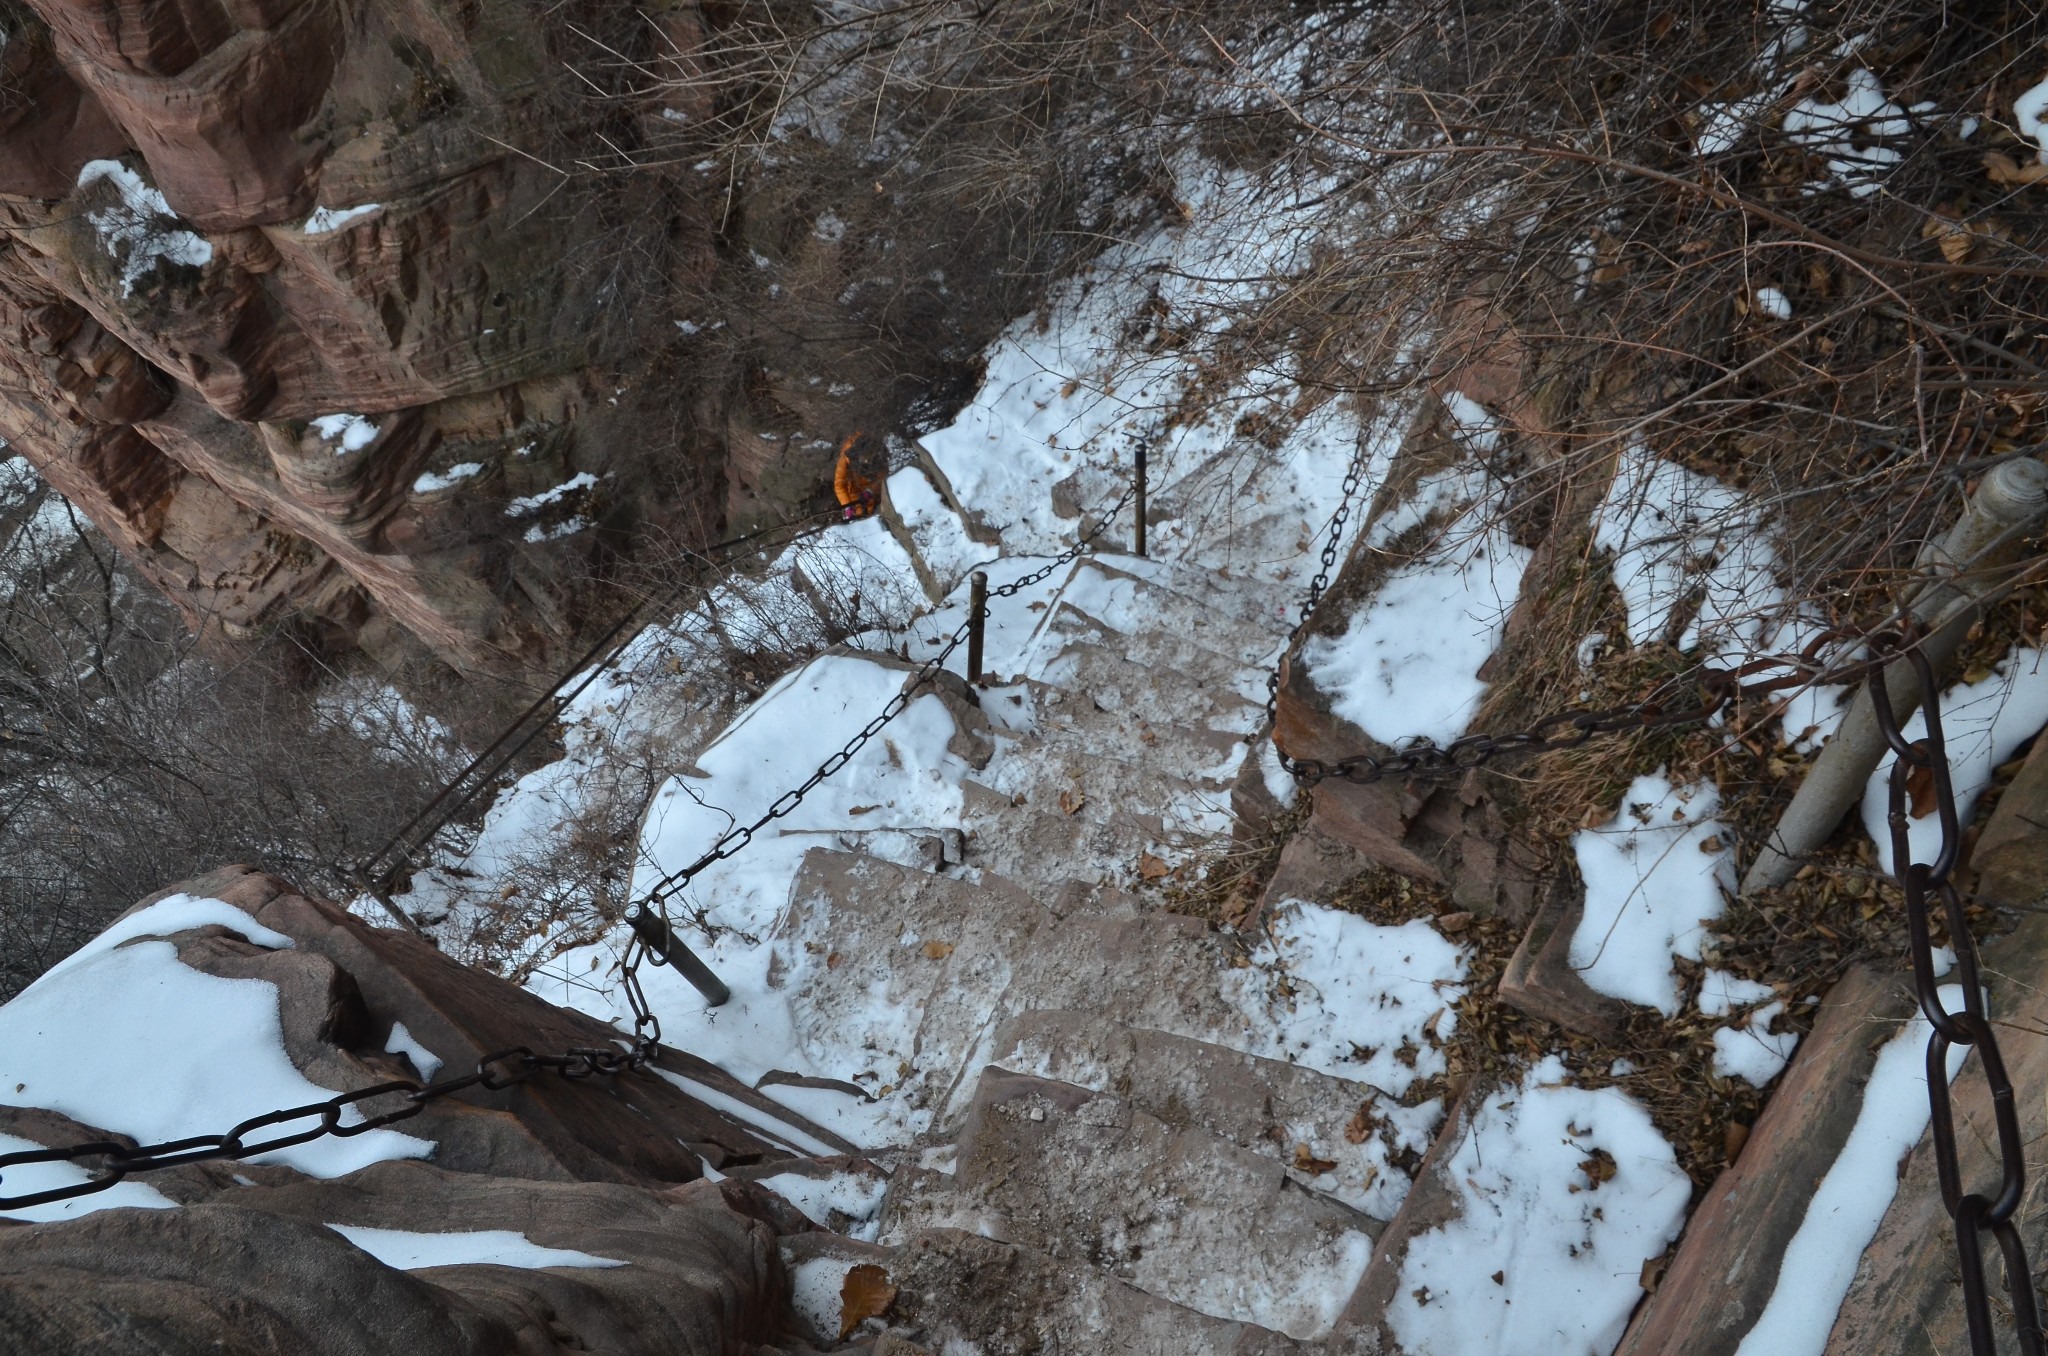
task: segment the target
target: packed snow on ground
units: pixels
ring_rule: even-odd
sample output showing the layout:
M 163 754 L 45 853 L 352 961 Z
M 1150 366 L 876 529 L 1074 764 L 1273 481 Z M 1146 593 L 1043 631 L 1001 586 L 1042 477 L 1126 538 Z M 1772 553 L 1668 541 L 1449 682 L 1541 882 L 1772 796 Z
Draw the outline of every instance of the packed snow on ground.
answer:
M 1313 1156 L 1338 1165 L 1309 1183 L 1381 1219 L 1392 1218 L 1411 1182 L 1395 1160 L 1405 1152 L 1425 1153 L 1442 1119 L 1442 1104 L 1433 1098 L 1411 1107 L 1398 1104 L 1417 1080 L 1439 1075 L 1447 1068 L 1441 1046 L 1456 1030 L 1456 1002 L 1463 996 L 1468 954 L 1421 919 L 1389 927 L 1310 902 L 1293 898 L 1276 908 L 1248 969 L 1230 972 L 1228 992 L 1249 1020 L 1247 1047 L 1251 1052 L 1371 1085 L 1390 1095 L 1371 1107 L 1383 1130 L 1360 1143 L 1338 1142 L 1337 1127 L 1285 1125 L 1290 1143 L 1306 1143 Z
M 77 184 L 81 189 L 104 180 L 113 184 L 120 200 L 113 205 L 87 213 L 104 249 L 121 264 L 122 296 L 132 295 L 135 285 L 164 263 L 198 268 L 211 261 L 214 247 L 203 237 L 178 225 L 179 220 L 162 193 L 118 160 L 102 159 L 88 162 L 80 168 Z
M 1680 1231 L 1690 1199 L 1690 1181 L 1640 1105 L 1615 1088 L 1588 1090 L 1566 1085 L 1564 1064 L 1551 1055 L 1522 1079 L 1488 1097 L 1462 1129 L 1438 1172 L 1456 1199 L 1457 1217 L 1410 1240 L 1386 1320 L 1405 1351 L 1438 1356 L 1604 1356 L 1613 1349 L 1641 1296 L 1641 1263 L 1662 1253 Z
M 1918 1012 L 1880 1050 L 1851 1133 L 1811 1199 L 1804 1218 L 1781 1258 L 1778 1283 L 1765 1307 L 1737 1350 L 1737 1356 L 1820 1356 L 1858 1265 L 1896 1194 L 1900 1163 L 1918 1142 L 1930 1119 L 1925 1052 L 1931 1027 Z M 1964 1002 L 1960 985 L 1942 987 L 1940 999 L 1949 1010 L 1960 1010 Z M 1947 1075 L 1952 1081 L 1969 1051 L 1955 1046 L 1948 1054 Z
M 854 1221 L 850 1236 L 872 1242 L 878 1230 L 877 1216 L 888 1182 L 865 1174 L 838 1172 L 822 1178 L 791 1172 L 756 1179 L 758 1184 L 780 1195 L 815 1223 L 828 1228 L 834 1211 Z
M 1741 1077 L 1759 1089 L 1768 1085 L 1784 1067 L 1798 1044 L 1799 1036 L 1791 1031 L 1773 1032 L 1770 1025 L 1785 1013 L 1786 1005 L 1770 986 L 1709 967 L 1703 975 L 1696 1006 L 1703 1015 L 1725 1017 L 1738 1008 L 1754 1008 L 1740 1020 L 1713 1032 L 1714 1054 L 1711 1068 L 1722 1078 Z
M 1511 540 L 1494 504 L 1483 501 L 1465 511 L 1422 558 L 1396 569 L 1352 615 L 1342 635 L 1313 637 L 1301 650 L 1306 672 L 1318 688 L 1330 694 L 1333 711 L 1381 743 L 1400 748 L 1417 739 L 1443 745 L 1463 734 L 1487 691 L 1477 672 L 1497 647 L 1517 597 L 1531 552 Z
M 502 1230 L 447 1232 L 420 1232 L 330 1223 L 326 1226 L 381 1262 L 400 1271 L 463 1265 L 497 1265 L 524 1269 L 559 1268 L 610 1268 L 628 1265 L 623 1261 L 600 1257 L 577 1250 L 547 1247 L 531 1242 L 522 1231 Z
M 1613 821 L 1575 834 L 1574 849 L 1586 889 L 1585 906 L 1569 947 L 1570 964 L 1594 991 L 1676 1015 L 1681 1004 L 1673 957 L 1698 960 L 1706 924 L 1719 916 L 1736 882 L 1728 831 L 1714 817 L 1719 795 L 1710 784 L 1676 787 L 1660 772 L 1636 778 L 1624 795 Z
M 1782 1071 L 1797 1046 L 1799 1038 L 1793 1031 L 1773 1032 L 1769 1027 L 1786 1012 L 1783 1001 L 1773 1001 L 1756 1010 L 1742 1023 L 1713 1032 L 1714 1054 L 1712 1064 L 1713 1072 L 1722 1078 L 1740 1077 L 1756 1088 L 1764 1088 Z
M 591 489 L 598 483 L 598 477 L 590 472 L 578 472 L 562 483 L 533 495 L 517 497 L 507 503 L 504 510 L 506 516 L 521 517 L 530 515 L 545 507 L 558 503 L 570 495 Z
M 761 828 L 745 851 L 708 867 L 669 908 L 687 940 L 733 991 L 730 1003 L 711 1010 L 673 969 L 649 966 L 640 973 L 668 1040 L 712 1061 L 749 1083 L 775 1068 L 842 1079 L 913 1055 L 918 1012 L 896 1010 L 878 994 L 869 1021 L 834 1030 L 800 1029 L 785 996 L 821 958 L 776 940 L 796 875 L 809 848 L 839 846 L 839 833 L 860 834 L 863 851 L 916 864 L 910 844 L 874 830 L 935 828 L 959 823 L 966 763 L 946 747 L 957 727 L 941 699 L 926 692 L 790 814 Z M 636 896 L 700 858 L 732 828 L 751 822 L 875 717 L 903 687 L 907 673 L 857 656 L 829 655 L 813 661 L 776 684 L 699 755 L 692 769 L 663 783 L 649 808 L 633 885 Z M 597 995 L 575 983 L 609 964 L 614 947 L 573 950 L 548 967 L 533 985 L 542 995 L 614 1020 L 627 1009 L 615 988 Z M 839 1099 L 868 1123 L 832 1127 L 861 1143 L 874 1134 L 914 1133 L 928 1116 L 884 1099 L 865 1110 L 851 1099 Z
M 0 1010 L 0 1104 L 47 1108 L 89 1125 L 151 1143 L 225 1131 L 245 1119 L 282 1108 L 324 1101 L 337 1091 L 314 1084 L 295 1068 L 285 1050 L 277 987 L 265 980 L 221 978 L 180 963 L 175 945 L 158 937 L 214 923 L 261 947 L 290 948 L 291 941 L 223 901 L 179 894 L 125 917 L 50 970 Z M 281 1164 L 318 1177 L 335 1177 L 385 1159 L 427 1156 L 433 1142 L 380 1128 L 352 1138 L 323 1138 L 251 1159 Z M 356 1124 L 361 1116 L 351 1108 L 343 1113 L 344 1124 Z
M 1962 827 L 1970 825 L 1978 798 L 1990 784 L 1993 771 L 2048 723 L 2048 652 L 2033 646 L 2015 647 L 1988 676 L 1974 683 L 1961 683 L 1941 693 L 1941 721 L 1954 794 Z M 1888 817 L 1888 783 L 1895 756 L 1888 751 L 1868 782 L 1862 802 L 1862 821 L 1887 869 L 1895 869 Z M 1913 861 L 1931 863 L 1940 847 L 1941 829 L 1931 796 L 1918 808 L 1908 798 L 1909 825 Z M 1927 731 L 1924 712 L 1917 710 L 1901 731 L 1909 742 L 1922 739 Z
M 1621 454 L 1607 495 L 1594 520 L 1594 545 L 1612 554 L 1612 577 L 1625 602 L 1628 639 L 1633 646 L 1668 641 L 1718 667 L 1734 668 L 1762 656 L 1799 653 L 1825 626 L 1811 607 L 1793 606 L 1777 579 L 1781 564 L 1768 522 L 1746 495 L 1635 445 Z M 1839 726 L 1846 694 L 1841 688 L 1809 688 L 1790 694 L 1780 723 L 1785 739 L 1804 748 L 1820 743 Z M 1744 681 L 1761 681 L 1773 675 L 1761 670 Z
M 1132 472 L 1138 447 L 1148 450 L 1153 553 L 1167 558 L 1296 585 L 1312 567 L 1311 538 L 1336 505 L 1345 469 L 1363 436 L 1392 441 L 1389 430 L 1363 430 L 1348 401 L 1306 401 L 1293 373 L 1278 367 L 1254 370 L 1223 391 L 1206 390 L 1198 345 L 1218 332 L 1223 308 L 1272 296 L 1286 275 L 1307 266 L 1315 234 L 1286 208 L 1327 189 L 1321 182 L 1274 186 L 1194 159 L 1174 166 L 1188 224 L 1152 231 L 1112 248 L 1036 313 L 1019 319 L 986 353 L 985 384 L 951 426 L 922 436 L 922 446 L 962 505 L 1000 535 L 1006 553 L 1051 554 L 1071 540 L 1076 524 L 1061 515 L 1049 488 L 1071 479 L 1074 502 L 1083 509 L 1112 503 Z M 1133 324 L 1197 336 L 1194 342 L 1147 345 L 1129 338 Z M 1272 431 L 1274 447 L 1258 447 L 1238 431 L 1253 424 Z M 1117 531 L 1128 542 L 1128 512 Z

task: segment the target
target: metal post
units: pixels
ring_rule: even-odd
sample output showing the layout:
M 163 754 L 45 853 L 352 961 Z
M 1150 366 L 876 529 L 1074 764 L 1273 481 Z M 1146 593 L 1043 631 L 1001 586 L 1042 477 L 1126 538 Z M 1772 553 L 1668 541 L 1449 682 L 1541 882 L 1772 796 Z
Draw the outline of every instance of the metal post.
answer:
M 1134 487 L 1135 523 L 1134 535 L 1136 556 L 1147 557 L 1147 492 L 1148 448 L 1143 442 L 1136 447 Z
M 627 908 L 625 920 L 649 951 L 659 960 L 675 969 L 702 994 L 710 1007 L 719 1007 L 730 1000 L 730 990 L 676 934 L 664 918 L 641 904 L 635 903 Z
M 416 936 L 425 937 L 424 931 L 414 919 L 400 908 L 384 887 L 358 868 L 351 868 L 346 872 L 360 887 L 380 904 L 393 919 Z M 387 874 L 385 881 L 391 879 Z
M 974 571 L 970 577 L 970 607 L 967 662 L 967 682 L 978 685 L 983 671 L 985 619 L 987 615 L 988 577 L 985 571 Z
M 1988 594 L 1996 594 L 2001 572 L 1987 568 L 2048 514 L 2048 466 L 2029 458 L 2000 464 L 1984 477 L 1958 522 L 1944 536 L 1924 547 L 1916 565 L 1934 575 L 1911 600 L 1909 611 L 1927 630 L 1922 648 L 1936 670 L 1958 651 Z M 1782 884 L 1796 872 L 1802 859 L 1824 844 L 1853 805 L 1861 799 L 1869 777 L 1888 749 L 1874 710 L 1869 686 L 1860 685 L 1835 735 L 1827 742 L 1740 885 L 1742 896 Z M 1886 671 L 1884 687 L 1898 723 L 1903 724 L 1924 697 L 1909 665 L 1895 664 Z

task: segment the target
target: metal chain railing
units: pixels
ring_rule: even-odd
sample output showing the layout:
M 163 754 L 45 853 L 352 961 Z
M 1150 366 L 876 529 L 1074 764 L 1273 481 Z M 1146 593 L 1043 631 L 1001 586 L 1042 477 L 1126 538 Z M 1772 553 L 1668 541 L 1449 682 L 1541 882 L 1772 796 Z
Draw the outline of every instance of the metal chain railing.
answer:
M 944 667 L 946 662 L 979 628 L 988 611 L 985 603 L 971 608 L 967 617 L 874 718 L 824 761 L 802 783 L 783 794 L 753 821 L 731 828 L 691 863 L 663 876 L 640 900 L 665 914 L 665 904 L 707 868 L 742 851 L 760 829 L 796 810 L 811 790 L 845 766 L 874 737 L 901 714 Z M 1011 597 L 1037 584 L 1082 555 L 1131 501 L 1134 491 L 1128 487 L 1108 511 L 1061 554 L 1034 571 L 985 592 L 988 600 Z
M 506 726 L 495 740 L 450 779 L 372 855 L 351 866 L 347 872 L 359 885 L 381 899 L 396 877 L 455 816 L 491 787 L 510 765 L 579 695 L 612 668 L 626 652 L 640 630 L 632 625 L 651 610 L 658 613 L 674 605 L 687 590 L 701 585 L 700 569 L 722 563 L 740 550 L 789 545 L 827 530 L 841 520 L 841 509 L 833 508 L 787 520 L 702 548 L 693 570 L 664 594 L 646 596 L 632 606 L 556 680 Z
M 1932 665 L 1925 654 L 1894 633 L 1872 641 L 1884 659 L 1901 657 L 1912 666 L 1923 698 L 1925 737 L 1908 741 L 1888 698 L 1882 668 L 1872 668 L 1867 683 L 1878 725 L 1896 758 L 1888 778 L 1888 811 L 1893 871 L 1904 892 L 1910 951 L 1919 1006 L 1932 1027 L 1926 1057 L 1931 1136 L 1943 1202 L 1954 1224 L 1965 1313 L 1973 1356 L 1996 1356 L 1982 1235 L 1990 1232 L 2002 1251 L 2019 1350 L 2026 1356 L 2043 1356 L 2043 1334 L 2032 1274 L 2015 1218 L 2026 1186 L 2026 1166 L 2013 1089 L 1985 1003 L 1975 942 L 1962 901 L 1951 879 L 1962 848 L 1960 818 L 1952 785 Z M 2001 1177 L 1996 1198 L 1963 1191 L 1946 1058 L 1956 1045 L 1976 1049 L 1988 1087 L 1997 1135 Z M 1941 840 L 1932 862 L 1916 862 L 1911 842 L 1908 786 L 1917 768 L 1930 779 Z M 1942 1000 L 1934 968 L 1929 899 L 1939 899 L 1963 1001 L 1963 1011 L 1951 1011 Z
M 741 851 L 761 827 L 792 812 L 810 791 L 846 765 L 878 733 L 901 714 L 987 616 L 986 605 L 975 608 L 874 719 L 795 788 L 778 798 L 758 820 L 725 834 L 706 855 L 667 875 L 632 907 L 641 917 L 621 962 L 621 981 L 634 1022 L 633 1039 L 620 1050 L 575 1046 L 558 1055 L 538 1054 L 523 1045 L 484 1056 L 471 1073 L 438 1082 L 389 1081 L 320 1101 L 254 1116 L 221 1133 L 132 1147 L 110 1139 L 0 1155 L 0 1183 L 10 1170 L 41 1163 L 91 1161 L 95 1171 L 80 1183 L 0 1198 L 0 1210 L 18 1209 L 101 1192 L 139 1173 L 208 1160 L 240 1160 L 329 1137 L 349 1138 L 408 1119 L 438 1099 L 473 1088 L 497 1091 L 550 1070 L 570 1080 L 642 1070 L 660 1054 L 662 1032 L 639 980 L 638 971 L 650 956 L 687 973 L 690 964 L 710 975 L 669 930 L 665 904 L 706 868 Z M 990 598 L 1009 598 L 1042 581 L 1083 554 L 1128 505 L 1134 492 L 1127 489 L 1108 513 L 1059 556 L 1035 570 L 988 593 Z M 385 1098 L 395 1098 L 397 1104 L 344 1124 L 349 1109 Z M 313 1122 L 302 1129 L 250 1138 L 271 1127 Z M 650 945 L 649 937 L 666 938 L 662 946 Z
M 623 976 L 635 1018 L 635 1039 L 623 1049 L 572 1046 L 559 1055 L 537 1054 L 528 1047 L 513 1047 L 484 1056 L 469 1074 L 433 1082 L 394 1080 L 308 1104 L 275 1110 L 244 1120 L 226 1132 L 134 1146 L 107 1139 L 0 1155 L 0 1179 L 15 1169 L 41 1163 L 92 1163 L 92 1172 L 82 1181 L 34 1192 L 0 1196 L 0 1209 L 14 1210 L 106 1191 L 132 1175 L 204 1161 L 238 1161 L 330 1137 L 350 1138 L 412 1118 L 438 1100 L 474 1087 L 497 1092 L 549 1070 L 570 1081 L 643 1069 L 660 1052 L 659 1020 L 649 1011 L 637 977 L 639 958 L 629 954 Z M 393 1104 L 344 1123 L 347 1112 L 389 1098 Z M 308 1121 L 302 1128 L 262 1133 Z

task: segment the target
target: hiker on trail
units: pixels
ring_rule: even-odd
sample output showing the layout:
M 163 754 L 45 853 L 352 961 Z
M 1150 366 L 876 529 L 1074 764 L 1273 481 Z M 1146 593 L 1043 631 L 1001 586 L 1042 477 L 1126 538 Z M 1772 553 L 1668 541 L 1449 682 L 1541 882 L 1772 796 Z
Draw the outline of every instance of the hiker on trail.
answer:
M 881 479 L 886 470 L 886 449 L 882 442 L 857 429 L 847 436 L 840 446 L 834 477 L 834 492 L 847 520 L 871 516 L 879 506 Z

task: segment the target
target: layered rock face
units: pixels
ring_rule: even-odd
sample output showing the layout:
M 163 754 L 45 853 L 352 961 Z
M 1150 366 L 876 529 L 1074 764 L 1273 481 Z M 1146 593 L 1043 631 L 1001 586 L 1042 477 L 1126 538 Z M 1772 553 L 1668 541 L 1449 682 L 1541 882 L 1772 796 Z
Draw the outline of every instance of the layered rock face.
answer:
M 636 128 L 697 118 L 688 90 L 629 100 L 572 97 L 559 34 L 615 25 L 607 15 L 513 0 L 37 0 L 0 6 L 0 436 L 30 460 L 198 624 L 232 636 L 296 620 L 354 637 L 396 624 L 463 667 L 508 666 L 573 628 L 573 588 L 596 541 L 650 501 L 634 478 L 647 462 L 648 397 L 604 355 L 637 348 L 622 261 L 709 260 L 708 227 L 649 174 L 588 186 L 553 166 L 578 135 L 633 141 Z M 645 84 L 686 76 L 702 30 L 693 2 L 640 7 Z

